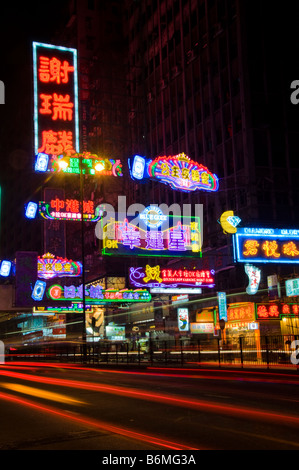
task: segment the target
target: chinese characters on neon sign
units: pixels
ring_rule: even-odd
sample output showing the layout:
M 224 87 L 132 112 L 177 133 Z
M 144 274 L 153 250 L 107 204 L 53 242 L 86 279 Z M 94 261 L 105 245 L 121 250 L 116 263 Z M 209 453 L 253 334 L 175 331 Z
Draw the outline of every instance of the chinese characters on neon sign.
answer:
M 81 202 L 75 199 L 68 199 L 64 200 L 57 197 L 49 202 L 39 201 L 39 212 L 42 217 L 46 219 L 55 220 L 64 220 L 81 221 L 82 217 L 81 208 Z M 99 207 L 95 207 L 94 201 L 88 200 L 90 201 L 83 201 L 83 220 L 90 222 L 97 222 L 102 216 L 103 211 Z
M 122 290 L 104 290 L 102 286 L 99 284 L 97 285 L 85 286 L 85 298 L 87 303 L 92 305 L 113 302 L 149 302 L 151 299 L 151 294 L 145 290 L 130 290 L 126 289 Z M 48 295 L 52 300 L 65 301 L 82 302 L 83 296 L 83 285 L 77 286 L 72 285 L 68 286 L 63 286 L 56 284 L 48 288 Z
M 149 288 L 162 287 L 170 287 L 175 288 L 179 286 L 189 286 L 214 287 L 214 280 L 212 271 L 198 270 L 188 270 L 183 268 L 175 269 L 163 268 L 159 265 L 152 267 L 146 264 L 146 268 L 138 267 L 137 268 L 131 267 L 129 275 L 131 284 L 137 287 L 145 287 Z
M 82 273 L 82 265 L 81 263 L 59 257 L 56 257 L 48 252 L 41 257 L 38 257 L 38 278 L 47 279 L 51 279 L 55 277 L 79 277 Z
M 53 155 L 50 159 L 49 169 L 53 172 L 60 172 L 72 174 L 81 174 L 79 173 L 90 175 L 95 175 L 100 170 L 96 170 L 99 164 L 101 166 L 100 175 L 119 177 L 123 176 L 122 169 L 122 162 L 118 159 L 114 159 L 102 158 L 96 154 L 92 154 L 89 152 L 84 152 L 82 153 L 76 153 L 70 157 L 66 157 L 63 155 Z M 67 163 L 67 166 L 63 167 L 59 164 L 61 160 Z
M 290 264 L 299 263 L 299 230 L 275 229 L 257 229 L 243 228 L 238 230 L 234 236 L 233 234 L 234 256 L 236 261 L 242 262 L 279 263 L 286 263 Z
M 77 53 L 76 49 L 33 42 L 33 62 L 34 84 L 34 125 L 35 141 L 34 146 L 35 154 L 58 155 L 63 153 L 68 156 L 70 156 L 79 151 L 78 103 Z
M 299 304 L 279 303 L 272 303 L 270 304 L 256 304 L 256 315 L 258 320 L 280 319 L 284 316 L 299 316 Z
M 107 255 L 127 255 L 156 256 L 158 255 L 176 257 L 181 256 L 185 257 L 201 256 L 201 242 L 200 219 L 196 217 L 173 216 L 169 215 L 165 221 L 163 221 L 160 227 L 153 229 L 147 226 L 146 222 L 139 217 L 135 218 L 129 216 L 116 220 L 113 218 L 103 226 L 103 247 L 102 254 Z
M 245 303 L 241 304 L 237 304 L 233 306 L 229 306 L 227 310 L 227 321 L 232 322 L 232 321 L 236 321 L 251 322 L 255 320 L 254 303 Z
M 141 181 L 149 178 L 165 184 L 175 190 L 179 190 L 185 192 L 191 192 L 199 190 L 214 192 L 218 190 L 219 185 L 219 181 L 216 175 L 210 172 L 207 168 L 200 164 L 191 160 L 186 154 L 182 153 L 175 156 L 168 156 L 159 157 L 153 160 L 146 159 L 140 156 L 136 156 L 129 160 L 130 173 L 132 178 Z

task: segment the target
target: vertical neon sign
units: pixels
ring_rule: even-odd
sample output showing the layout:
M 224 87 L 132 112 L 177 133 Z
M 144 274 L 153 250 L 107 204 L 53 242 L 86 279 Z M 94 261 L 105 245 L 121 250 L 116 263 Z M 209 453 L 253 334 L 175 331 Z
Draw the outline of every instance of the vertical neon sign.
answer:
M 78 79 L 77 50 L 65 47 L 33 42 L 33 67 L 34 89 L 34 148 L 35 154 L 58 155 L 63 154 L 70 156 L 80 151 L 79 146 L 79 124 L 78 101 Z

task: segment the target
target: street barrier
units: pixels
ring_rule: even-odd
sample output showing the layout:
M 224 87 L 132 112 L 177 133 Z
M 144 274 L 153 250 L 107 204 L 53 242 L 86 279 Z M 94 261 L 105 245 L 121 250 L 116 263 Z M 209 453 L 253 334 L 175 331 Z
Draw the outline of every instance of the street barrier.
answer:
M 89 341 L 83 346 L 80 342 L 34 343 L 23 346 L 13 347 L 6 356 L 7 361 L 26 361 L 84 363 L 96 366 L 105 365 L 113 365 L 158 366 L 202 367 L 209 366 L 243 368 L 247 367 L 272 368 L 290 368 L 297 369 L 299 360 L 294 360 L 297 356 L 298 340 L 296 335 L 280 336 L 266 336 L 260 337 L 258 343 L 255 338 L 237 337 L 232 338 L 224 342 L 215 336 L 205 339 L 180 338 L 173 340 L 150 339 L 146 342 L 138 341 L 123 341 L 113 342 L 106 340 L 97 341 L 93 340 Z

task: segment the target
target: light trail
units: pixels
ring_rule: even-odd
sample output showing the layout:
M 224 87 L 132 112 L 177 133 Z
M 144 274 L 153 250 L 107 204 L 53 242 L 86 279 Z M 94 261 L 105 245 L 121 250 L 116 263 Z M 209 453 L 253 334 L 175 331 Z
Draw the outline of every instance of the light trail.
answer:
M 138 432 L 127 428 L 123 428 L 101 421 L 90 418 L 80 416 L 76 416 L 66 411 L 62 411 L 56 408 L 42 405 L 33 402 L 26 399 L 22 399 L 8 394 L 0 393 L 0 399 L 8 401 L 46 413 L 75 422 L 78 424 L 102 431 L 106 431 L 132 439 L 144 442 L 168 449 L 173 450 L 199 450 L 199 449 L 180 443 L 174 442 L 158 437 Z
M 276 422 L 283 424 L 299 426 L 299 416 L 289 415 L 270 412 L 238 406 L 220 404 L 206 400 L 188 399 L 173 395 L 148 392 L 144 390 L 140 391 L 132 388 L 117 387 L 109 385 L 92 383 L 73 380 L 60 379 L 43 377 L 15 372 L 7 371 L 0 371 L 0 375 L 24 380 L 53 385 L 99 392 L 137 399 L 155 402 L 180 407 L 233 416 L 244 419 L 258 420 L 272 422 Z
M 1 369 L 29 369 L 36 370 L 37 367 L 42 368 L 46 367 L 53 368 L 59 368 L 92 372 L 99 373 L 105 373 L 144 376 L 156 376 L 180 378 L 191 378 L 213 380 L 225 380 L 229 381 L 233 380 L 240 381 L 256 382 L 299 385 L 299 376 L 294 375 L 291 380 L 289 374 L 274 372 L 268 372 L 241 370 L 236 370 L 210 369 L 206 368 L 202 370 L 191 368 L 177 368 L 155 367 L 147 367 L 146 372 L 130 370 L 104 369 L 70 365 L 63 363 L 56 363 L 22 362 L 14 362 L 11 364 L 8 363 L 0 365 L 0 375 L 1 373 Z M 262 378 L 248 377 L 251 375 L 255 375 Z M 213 373 L 213 375 L 208 375 L 206 372 Z M 173 371 L 180 372 L 180 373 L 173 373 Z M 219 377 L 215 374 L 221 375 Z M 190 374 L 191 371 L 194 375 Z

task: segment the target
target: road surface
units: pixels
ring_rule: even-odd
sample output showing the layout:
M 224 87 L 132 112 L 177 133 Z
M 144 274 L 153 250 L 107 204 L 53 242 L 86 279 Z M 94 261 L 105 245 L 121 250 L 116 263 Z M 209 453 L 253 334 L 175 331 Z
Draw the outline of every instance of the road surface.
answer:
M 1 415 L 0 450 L 80 450 L 173 451 L 195 455 L 198 451 L 219 450 L 299 450 L 299 445 L 299 374 L 287 372 L 239 371 L 204 369 L 130 368 L 98 368 L 61 364 L 23 363 L 8 363 L 0 366 L 0 405 Z

